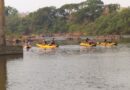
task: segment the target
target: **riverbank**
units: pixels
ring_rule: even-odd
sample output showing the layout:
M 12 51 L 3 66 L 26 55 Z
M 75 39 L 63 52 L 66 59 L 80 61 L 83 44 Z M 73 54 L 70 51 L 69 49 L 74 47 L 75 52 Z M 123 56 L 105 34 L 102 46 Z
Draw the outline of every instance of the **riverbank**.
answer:
M 32 45 L 30 46 L 36 46 L 37 43 L 42 43 L 43 41 L 43 39 L 47 41 L 49 44 L 54 37 L 56 42 L 58 45 L 73 45 L 77 44 L 76 45 L 80 43 L 81 42 L 82 42 L 87 38 L 88 38 L 95 41 L 96 42 L 101 42 L 105 40 L 106 39 L 108 41 L 114 41 L 120 43 L 129 43 L 130 41 L 130 37 L 127 36 L 127 37 L 124 35 L 120 36 L 122 35 L 108 35 L 104 36 L 105 35 L 101 36 L 82 36 L 78 37 L 66 36 L 49 37 L 35 36 L 28 36 L 24 37 L 26 36 L 23 37 L 10 39 L 7 40 L 8 45 L 15 45 L 13 46 L 18 45 L 24 46 L 23 45 L 28 42 Z

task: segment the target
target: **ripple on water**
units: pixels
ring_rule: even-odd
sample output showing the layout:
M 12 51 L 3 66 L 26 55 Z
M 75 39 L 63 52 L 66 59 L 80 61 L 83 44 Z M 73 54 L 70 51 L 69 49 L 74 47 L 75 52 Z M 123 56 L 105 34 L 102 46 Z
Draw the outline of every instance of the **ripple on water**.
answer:
M 37 48 L 33 48 L 27 52 L 27 51 L 24 52 L 24 56 L 22 60 L 18 60 L 10 61 L 7 62 L 7 79 L 8 77 L 7 84 L 7 90 L 130 90 L 130 55 L 129 57 L 130 49 L 126 47 L 119 48 L 121 47 L 106 48 L 98 47 L 90 48 L 86 48 L 84 49 L 76 45 L 71 45 L 69 46 L 62 46 L 55 50 L 45 51 Z

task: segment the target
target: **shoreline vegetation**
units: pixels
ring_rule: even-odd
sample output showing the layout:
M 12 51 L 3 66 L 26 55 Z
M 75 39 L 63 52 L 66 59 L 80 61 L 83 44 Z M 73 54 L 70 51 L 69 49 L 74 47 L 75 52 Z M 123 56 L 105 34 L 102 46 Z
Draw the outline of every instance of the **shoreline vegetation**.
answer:
M 130 36 L 126 35 L 123 36 L 119 35 L 104 35 L 106 36 L 102 35 L 104 36 L 52 36 L 48 37 L 40 36 L 20 36 L 19 38 L 13 37 L 15 38 L 8 38 L 6 41 L 8 46 L 12 46 L 13 44 L 13 46 L 18 45 L 16 46 L 21 46 L 25 45 L 25 43 L 29 41 L 31 45 L 32 46 L 36 46 L 37 43 L 42 43 L 44 39 L 45 40 L 48 42 L 49 42 L 54 38 L 58 45 L 69 45 L 69 44 L 73 45 L 77 44 L 78 46 L 81 42 L 85 41 L 86 38 L 88 38 L 97 42 L 103 42 L 105 40 L 110 41 L 114 41 L 120 43 L 127 44 L 125 43 L 130 43 Z
M 80 37 L 87 37 L 92 36 L 96 37 L 93 39 L 100 39 L 98 40 L 107 39 L 116 39 L 114 40 L 121 39 L 118 41 L 122 42 L 129 42 L 129 41 L 128 37 L 123 37 L 126 35 L 130 36 L 130 9 L 129 7 L 123 8 L 118 4 L 111 4 L 105 5 L 102 0 L 86 0 L 86 1 L 76 4 L 66 4 L 59 8 L 53 7 L 55 6 L 45 7 L 41 8 L 34 12 L 24 14 L 20 14 L 17 9 L 14 8 L 9 6 L 5 7 L 6 24 L 6 28 L 7 40 L 10 43 L 15 42 L 16 39 L 24 40 L 24 38 L 38 38 L 38 39 L 42 37 L 53 37 L 68 38 L 68 40 L 72 41 L 72 39 L 76 39 L 78 40 L 83 39 Z

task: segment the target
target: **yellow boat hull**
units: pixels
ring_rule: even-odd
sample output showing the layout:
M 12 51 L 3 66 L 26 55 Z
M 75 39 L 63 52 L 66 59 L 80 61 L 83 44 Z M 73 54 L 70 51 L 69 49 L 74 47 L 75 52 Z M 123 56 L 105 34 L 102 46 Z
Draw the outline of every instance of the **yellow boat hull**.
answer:
M 117 44 L 115 43 L 101 43 L 97 45 L 102 46 L 108 47 L 115 46 Z
M 101 42 L 103 43 L 97 43 L 96 45 L 94 44 L 84 43 L 80 43 L 80 46 L 88 47 L 99 46 L 110 47 L 118 45 L 115 43 L 107 43 Z
M 80 46 L 89 47 L 91 47 L 94 46 L 88 43 L 80 43 Z
M 36 44 L 37 47 L 44 49 L 53 49 L 57 47 L 56 45 L 48 45 Z

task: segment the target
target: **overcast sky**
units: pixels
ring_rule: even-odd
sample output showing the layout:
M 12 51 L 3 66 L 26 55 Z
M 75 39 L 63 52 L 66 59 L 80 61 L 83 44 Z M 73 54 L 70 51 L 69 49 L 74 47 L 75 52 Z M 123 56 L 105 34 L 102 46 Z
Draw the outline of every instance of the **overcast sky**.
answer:
M 37 10 L 39 8 L 41 8 L 47 6 L 54 6 L 59 7 L 63 5 L 64 4 L 74 3 L 78 3 L 83 1 L 87 1 L 85 0 L 5 0 L 5 5 L 7 6 L 11 6 L 17 9 L 18 11 L 23 12 L 31 12 Z M 130 0 L 101 0 L 106 4 L 113 3 L 117 3 L 121 5 L 122 7 L 126 7 L 130 6 Z

